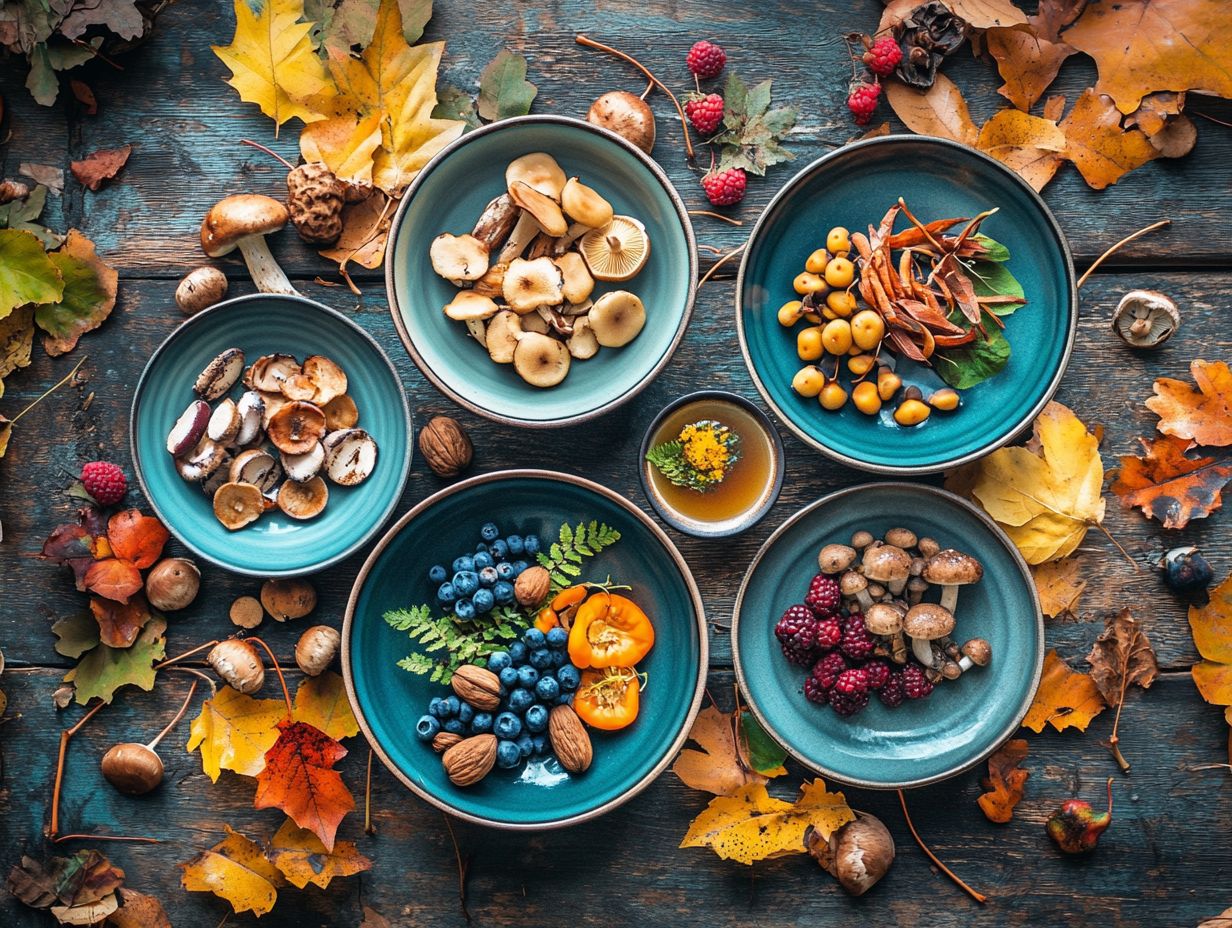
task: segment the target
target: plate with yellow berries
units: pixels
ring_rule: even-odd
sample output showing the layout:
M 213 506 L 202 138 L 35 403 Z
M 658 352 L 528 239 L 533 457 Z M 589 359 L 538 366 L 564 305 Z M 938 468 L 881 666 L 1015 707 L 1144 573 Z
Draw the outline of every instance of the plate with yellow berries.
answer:
M 755 225 L 742 261 L 737 287 L 737 333 L 747 367 L 767 404 L 801 440 L 842 463 L 878 473 L 912 475 L 938 472 L 978 458 L 1005 444 L 1030 423 L 1056 391 L 1071 353 L 1077 322 L 1076 284 L 1071 255 L 1060 226 L 1037 193 L 1015 173 L 982 153 L 948 140 L 915 136 L 884 136 L 846 146 L 808 165 L 776 195 Z

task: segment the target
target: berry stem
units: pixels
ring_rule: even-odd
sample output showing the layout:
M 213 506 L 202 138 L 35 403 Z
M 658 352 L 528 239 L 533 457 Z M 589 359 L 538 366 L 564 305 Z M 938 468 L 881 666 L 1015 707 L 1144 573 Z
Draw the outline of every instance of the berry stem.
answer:
M 1080 289 L 1093 272 L 1108 258 L 1128 243 L 1152 231 L 1170 225 L 1171 219 L 1164 219 L 1151 224 L 1133 233 L 1117 242 L 1100 255 L 1088 268 L 1077 281 L 1076 288 Z
M 909 813 L 903 789 L 897 789 L 904 816 L 910 832 L 920 848 L 933 863 L 954 882 L 977 902 L 983 904 L 987 902 L 987 896 L 975 890 L 949 869 L 928 847 L 923 841 L 916 830 Z
M 246 640 L 259 644 L 266 652 L 269 656 L 279 679 L 281 685 L 288 714 L 288 716 L 293 716 L 294 710 L 285 679 L 279 662 L 269 645 L 259 637 L 254 636 Z
M 602 43 L 593 40 L 583 34 L 579 34 L 574 38 L 578 44 L 611 54 L 631 64 L 642 72 L 647 79 L 667 95 L 672 102 L 676 109 L 681 123 L 687 158 L 691 161 L 694 157 L 694 152 L 689 134 L 686 118 L 680 103 L 674 93 L 637 60 L 631 56 Z
M 218 644 L 219 640 L 212 640 L 201 645 L 195 647 L 174 657 L 155 664 L 153 668 L 155 671 L 170 667 L 205 649 L 210 648 Z
M 743 251 L 748 243 L 746 242 L 732 250 L 716 261 L 698 281 L 698 288 L 712 277 L 719 268 Z
M 691 209 L 687 211 L 690 215 L 705 216 L 719 220 L 735 226 L 743 226 L 743 221 L 708 210 Z
M 238 141 L 242 144 L 250 146 L 263 152 L 271 156 L 282 163 L 289 171 L 294 170 L 295 166 L 286 159 L 266 146 L 252 140 L 246 138 L 242 138 Z
M 448 814 L 442 813 L 454 849 L 458 872 L 458 888 L 461 911 L 468 924 L 472 920 L 467 907 L 467 897 L 466 884 L 469 867 L 469 858 L 464 859 L 462 855 Z

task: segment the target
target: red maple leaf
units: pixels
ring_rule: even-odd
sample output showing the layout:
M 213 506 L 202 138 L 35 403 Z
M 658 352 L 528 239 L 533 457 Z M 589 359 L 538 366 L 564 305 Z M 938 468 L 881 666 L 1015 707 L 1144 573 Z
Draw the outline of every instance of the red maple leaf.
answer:
M 289 716 L 278 724 L 281 734 L 265 755 L 266 766 L 258 776 L 254 806 L 259 809 L 272 807 L 280 809 L 292 818 L 299 827 L 310 830 L 318 836 L 327 850 L 332 850 L 339 822 L 355 807 L 354 799 L 333 765 L 348 754 L 341 744 L 310 724 L 292 721 Z

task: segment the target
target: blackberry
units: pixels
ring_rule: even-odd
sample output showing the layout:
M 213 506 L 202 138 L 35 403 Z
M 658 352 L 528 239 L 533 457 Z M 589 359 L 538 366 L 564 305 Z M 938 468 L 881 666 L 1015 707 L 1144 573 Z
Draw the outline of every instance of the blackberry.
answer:
M 823 686 L 814 675 L 810 675 L 805 679 L 803 687 L 804 694 L 807 699 L 812 702 L 821 705 L 826 705 L 828 701 L 829 688 Z
M 883 704 L 889 708 L 896 708 L 902 704 L 906 697 L 903 680 L 900 673 L 891 672 L 887 680 L 877 692 L 879 698 Z
M 809 650 L 815 646 L 818 622 L 812 611 L 806 606 L 797 604 L 791 606 L 785 611 L 775 627 L 775 635 L 782 644 L 791 646 L 799 650 Z
M 815 645 L 822 650 L 828 650 L 838 645 L 842 638 L 842 626 L 840 620 L 834 616 L 819 619 L 816 626 Z
M 848 669 L 849 665 L 843 655 L 837 652 L 831 652 L 816 662 L 811 673 L 812 678 L 825 690 L 829 690 L 834 686 L 838 676 Z
M 833 616 L 841 600 L 841 594 L 839 584 L 834 578 L 824 574 L 816 574 L 810 582 L 809 590 L 804 601 L 819 617 Z
M 842 640 L 838 646 L 841 651 L 849 657 L 855 660 L 863 660 L 871 655 L 875 647 L 875 640 L 865 626 L 862 613 L 854 612 L 844 620 Z
M 869 701 L 869 695 L 867 691 L 858 693 L 842 693 L 837 688 L 830 692 L 828 701 L 832 709 L 840 716 L 851 716 L 866 707 Z
M 848 695 L 869 692 L 869 681 L 866 672 L 861 668 L 853 668 L 841 672 L 835 682 L 834 691 Z
M 812 648 L 800 648 L 788 643 L 782 643 L 781 647 L 783 655 L 791 664 L 802 667 L 810 667 L 816 660 L 816 651 Z
M 916 664 L 909 664 L 902 672 L 901 676 L 904 688 L 904 693 L 907 699 L 920 699 L 928 697 L 933 689 L 933 685 L 927 678 L 922 668 Z
M 891 669 L 888 663 L 883 660 L 875 659 L 865 664 L 863 668 L 868 678 L 869 689 L 880 690 L 891 677 Z

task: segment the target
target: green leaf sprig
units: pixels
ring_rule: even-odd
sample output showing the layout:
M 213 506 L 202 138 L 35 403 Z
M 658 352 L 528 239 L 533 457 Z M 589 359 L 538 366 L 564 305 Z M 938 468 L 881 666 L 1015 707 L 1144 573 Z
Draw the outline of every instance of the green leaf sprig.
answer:
M 794 107 L 787 106 L 770 109 L 772 81 L 768 79 L 750 88 L 733 72 L 728 78 L 724 91 L 724 107 L 723 130 L 711 140 L 719 149 L 718 171 L 739 168 L 763 177 L 768 166 L 793 159 L 795 155 L 781 146 L 795 124 L 798 113 Z

